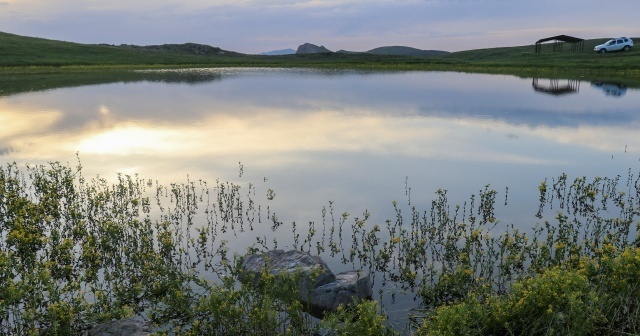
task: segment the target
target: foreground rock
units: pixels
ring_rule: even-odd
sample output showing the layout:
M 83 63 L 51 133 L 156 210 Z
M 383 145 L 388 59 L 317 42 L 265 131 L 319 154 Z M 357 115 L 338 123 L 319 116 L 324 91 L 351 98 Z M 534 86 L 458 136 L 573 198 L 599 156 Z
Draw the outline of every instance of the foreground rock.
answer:
M 317 309 L 335 311 L 339 305 L 347 306 L 364 299 L 371 298 L 373 293 L 373 286 L 371 278 L 368 272 L 360 270 L 358 271 L 349 271 L 340 273 L 335 276 L 336 281 L 314 288 L 311 293 L 311 302 L 312 307 Z
M 253 283 L 257 285 L 260 280 L 261 274 L 265 271 L 276 276 L 280 274 L 299 274 L 298 284 L 299 288 L 299 298 L 302 303 L 309 306 L 310 313 L 316 316 L 321 315 L 328 311 L 335 311 L 340 304 L 346 306 L 372 297 L 373 291 L 371 278 L 368 272 L 360 270 L 344 272 L 334 275 L 325 262 L 318 256 L 311 256 L 309 253 L 295 250 L 288 251 L 278 250 L 273 250 L 260 254 L 245 255 L 242 267 Z
M 257 285 L 260 279 L 260 274 L 265 270 L 274 275 L 283 274 L 293 274 L 298 271 L 302 276 L 298 279 L 299 283 L 300 294 L 304 301 L 308 301 L 309 294 L 311 290 L 318 287 L 335 281 L 336 277 L 322 259 L 317 256 L 312 256 L 308 253 L 293 250 L 286 252 L 282 250 L 275 250 L 259 255 L 251 255 L 244 258 L 243 265 L 243 269 L 253 275 L 253 282 Z
M 118 320 L 100 324 L 89 330 L 88 335 L 91 336 L 144 336 L 151 335 L 148 326 L 141 320 L 134 318 L 130 318 L 128 319 Z

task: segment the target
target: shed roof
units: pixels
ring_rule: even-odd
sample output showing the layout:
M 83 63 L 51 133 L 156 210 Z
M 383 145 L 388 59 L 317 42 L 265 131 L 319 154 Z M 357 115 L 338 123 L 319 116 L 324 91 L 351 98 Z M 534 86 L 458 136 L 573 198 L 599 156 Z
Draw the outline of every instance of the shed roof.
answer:
M 567 42 L 572 43 L 576 43 L 582 41 L 584 41 L 584 39 L 579 38 L 566 35 L 559 35 L 555 36 L 541 39 L 536 42 L 536 44 L 538 44 L 549 41 L 555 40 Z

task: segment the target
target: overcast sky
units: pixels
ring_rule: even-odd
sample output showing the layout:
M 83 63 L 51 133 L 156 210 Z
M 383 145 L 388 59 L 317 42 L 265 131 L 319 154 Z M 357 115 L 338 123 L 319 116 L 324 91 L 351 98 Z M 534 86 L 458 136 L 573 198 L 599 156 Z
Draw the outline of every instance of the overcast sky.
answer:
M 143 45 L 195 42 L 244 53 L 257 53 L 278 49 L 295 48 L 306 42 L 324 46 L 331 50 L 365 51 L 379 46 L 402 45 L 423 49 L 436 49 L 448 51 L 533 44 L 537 39 L 562 34 L 586 38 L 625 36 L 640 36 L 640 0 L 340 0 L 0 0 L 0 31 L 30 36 L 84 43 L 134 44 Z

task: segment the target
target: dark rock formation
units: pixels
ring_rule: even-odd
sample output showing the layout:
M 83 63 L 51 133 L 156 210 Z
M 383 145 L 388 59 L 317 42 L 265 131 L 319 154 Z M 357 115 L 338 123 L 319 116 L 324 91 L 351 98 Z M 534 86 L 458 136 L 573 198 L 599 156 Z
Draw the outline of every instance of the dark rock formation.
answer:
M 243 269 L 253 275 L 253 281 L 256 285 L 260 280 L 260 275 L 265 270 L 274 275 L 283 274 L 293 274 L 298 271 L 301 275 L 298 281 L 301 299 L 303 301 L 308 302 L 310 293 L 313 289 L 326 284 L 334 282 L 336 278 L 324 261 L 317 256 L 312 256 L 307 253 L 294 250 L 286 252 L 282 250 L 275 250 L 259 255 L 255 255 L 246 256 L 243 262 Z
M 327 310 L 336 311 L 339 305 L 347 306 L 353 304 L 354 300 L 358 301 L 365 298 L 371 298 L 373 291 L 371 278 L 368 272 L 359 270 L 361 271 L 347 271 L 335 275 L 336 281 L 314 288 L 311 294 L 311 302 L 312 307 L 323 310 Z
M 325 53 L 332 52 L 323 46 L 317 46 L 309 43 L 305 43 L 305 44 L 299 46 L 296 52 L 296 54 L 306 54 L 321 53 Z
M 326 311 L 334 311 L 341 304 L 346 306 L 371 297 L 373 293 L 372 281 L 368 272 L 364 271 L 348 271 L 334 275 L 324 261 L 319 256 L 312 256 L 306 252 L 294 250 L 286 252 L 282 250 L 275 250 L 260 254 L 245 255 L 242 266 L 244 270 L 254 284 L 258 285 L 262 273 L 266 271 L 271 274 L 298 274 L 299 293 L 300 302 L 309 306 L 309 310 L 313 315 L 320 316 Z

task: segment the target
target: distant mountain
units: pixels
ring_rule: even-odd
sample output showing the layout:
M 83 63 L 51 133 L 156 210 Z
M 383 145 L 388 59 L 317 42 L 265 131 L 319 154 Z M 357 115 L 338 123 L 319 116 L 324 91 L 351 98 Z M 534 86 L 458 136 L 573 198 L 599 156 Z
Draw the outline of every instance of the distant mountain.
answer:
M 393 55 L 416 56 L 426 56 L 447 54 L 450 52 L 438 50 L 423 50 L 415 48 L 403 46 L 386 46 L 372 49 L 366 52 L 370 54 L 385 55 Z
M 267 52 L 260 53 L 260 55 L 266 55 L 271 56 L 280 55 L 284 55 L 295 54 L 296 52 L 297 51 L 290 48 L 287 49 L 275 50 Z
M 362 54 L 366 52 L 358 52 L 343 50 L 338 50 L 337 53 L 348 54 Z
M 342 50 L 337 51 L 337 53 L 350 54 L 366 54 L 383 55 L 406 56 L 427 56 L 448 54 L 450 53 L 446 51 L 436 50 L 423 50 L 415 48 L 403 46 L 387 46 L 383 47 L 375 48 L 365 52 L 356 52 L 352 51 Z
M 317 46 L 313 44 L 307 43 L 304 44 L 299 46 L 296 52 L 296 54 L 307 54 L 322 53 L 333 52 L 322 46 Z

